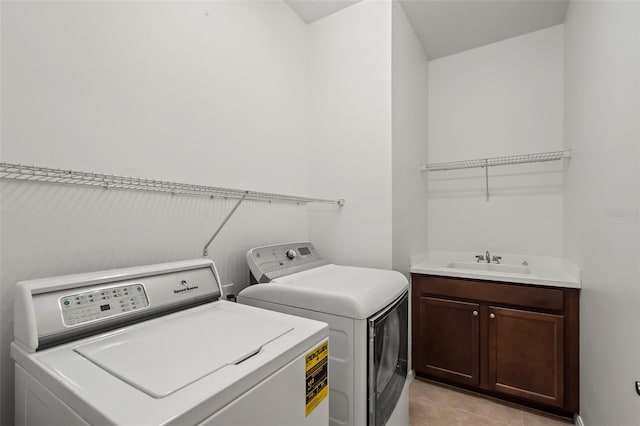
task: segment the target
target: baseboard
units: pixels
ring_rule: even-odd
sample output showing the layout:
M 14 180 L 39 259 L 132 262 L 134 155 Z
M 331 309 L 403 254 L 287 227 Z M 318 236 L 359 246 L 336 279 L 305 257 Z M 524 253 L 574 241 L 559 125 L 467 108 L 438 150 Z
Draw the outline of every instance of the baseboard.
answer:
M 575 421 L 575 425 L 578 426 L 585 426 L 585 425 L 580 415 L 576 415 L 574 419 Z

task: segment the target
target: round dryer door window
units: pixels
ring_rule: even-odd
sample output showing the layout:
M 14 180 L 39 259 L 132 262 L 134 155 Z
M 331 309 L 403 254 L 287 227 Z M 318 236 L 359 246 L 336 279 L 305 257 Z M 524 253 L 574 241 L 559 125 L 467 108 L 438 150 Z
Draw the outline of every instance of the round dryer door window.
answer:
M 369 320 L 369 414 L 368 425 L 384 425 L 393 412 L 402 392 L 406 378 L 407 372 L 408 330 L 408 295 L 406 294 L 388 308 Z

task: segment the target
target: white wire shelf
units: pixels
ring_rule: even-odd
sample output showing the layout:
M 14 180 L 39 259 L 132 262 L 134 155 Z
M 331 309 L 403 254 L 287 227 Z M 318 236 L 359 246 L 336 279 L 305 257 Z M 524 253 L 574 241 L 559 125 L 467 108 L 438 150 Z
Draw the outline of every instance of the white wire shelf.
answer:
M 335 204 L 341 206 L 345 203 L 344 199 L 333 200 L 329 199 L 314 198 L 291 195 L 226 188 L 149 179 L 70 170 L 28 165 L 14 164 L 3 162 L 0 165 L 0 178 L 14 180 L 59 184 L 80 185 L 109 188 L 158 192 L 194 196 L 202 196 L 212 198 L 237 199 L 263 201 L 278 201 L 302 204 L 311 203 L 322 203 Z
M 535 163 L 561 160 L 565 158 L 570 158 L 571 151 L 557 151 L 518 155 L 459 161 L 425 164 L 420 167 L 422 171 L 433 172 L 477 168 L 485 168 L 485 193 L 486 201 L 490 201 L 489 184 L 489 175 L 488 171 L 489 167 L 529 163 Z
M 421 170 L 431 172 L 475 168 L 479 168 L 508 165 L 530 163 L 553 161 L 561 160 L 565 158 L 570 158 L 570 151 L 555 151 L 548 152 L 508 156 L 469 160 L 435 163 L 422 165 Z

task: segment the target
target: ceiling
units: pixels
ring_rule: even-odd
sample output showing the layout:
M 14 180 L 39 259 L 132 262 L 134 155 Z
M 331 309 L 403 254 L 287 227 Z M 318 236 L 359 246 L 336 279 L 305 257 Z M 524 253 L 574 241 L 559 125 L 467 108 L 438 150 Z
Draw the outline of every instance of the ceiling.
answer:
M 561 24 L 564 20 L 569 0 L 399 0 L 427 56 L 431 60 L 556 25 Z
M 301 18 L 306 23 L 310 23 L 343 9 L 362 0 L 284 0 Z
M 556 25 L 561 24 L 564 20 L 569 0 L 399 0 L 427 56 L 431 60 Z M 361 0 L 284 0 L 306 23 L 310 23 L 350 6 Z

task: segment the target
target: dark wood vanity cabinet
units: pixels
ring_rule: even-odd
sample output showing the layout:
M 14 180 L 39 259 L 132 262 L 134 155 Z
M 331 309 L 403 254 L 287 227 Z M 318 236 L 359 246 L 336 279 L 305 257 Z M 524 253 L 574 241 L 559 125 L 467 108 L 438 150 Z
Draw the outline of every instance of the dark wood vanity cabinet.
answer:
M 414 324 L 420 324 L 417 330 L 414 325 L 413 350 L 414 354 L 413 361 L 415 370 L 416 365 L 420 364 L 420 371 L 431 375 L 470 385 L 479 385 L 480 354 L 479 345 L 479 307 L 478 303 L 472 303 L 426 296 L 421 296 L 418 302 L 420 306 L 414 312 Z M 416 332 L 420 337 L 416 339 Z
M 579 351 L 578 304 L 579 290 L 416 274 L 412 274 L 412 351 L 413 367 L 417 376 L 446 382 L 565 415 L 578 412 L 579 396 Z

